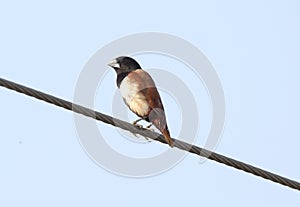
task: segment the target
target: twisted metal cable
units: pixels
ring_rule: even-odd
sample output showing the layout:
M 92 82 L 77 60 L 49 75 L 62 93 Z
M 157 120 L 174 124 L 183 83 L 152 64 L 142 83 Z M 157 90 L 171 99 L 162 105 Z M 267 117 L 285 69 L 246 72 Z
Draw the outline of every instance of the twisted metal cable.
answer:
M 28 87 L 0 78 L 0 85 L 7 88 L 33 97 L 55 105 L 75 112 L 92 118 L 103 122 L 123 129 L 158 141 L 167 144 L 163 136 L 155 132 L 145 129 L 137 127 L 129 123 L 112 117 L 104 114 L 79 105 L 56 97 Z M 287 178 L 267 171 L 231 158 L 225 156 L 205 149 L 173 138 L 174 143 L 174 147 L 199 155 L 226 165 L 255 175 L 289 187 L 300 191 L 300 183 L 296 181 Z

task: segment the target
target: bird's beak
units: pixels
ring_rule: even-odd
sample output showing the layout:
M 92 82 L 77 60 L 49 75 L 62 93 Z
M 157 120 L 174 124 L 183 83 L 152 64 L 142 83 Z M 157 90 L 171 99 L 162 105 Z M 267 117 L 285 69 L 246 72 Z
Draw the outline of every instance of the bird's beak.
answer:
M 113 68 L 120 68 L 120 64 L 118 63 L 116 59 L 113 60 L 107 65 Z

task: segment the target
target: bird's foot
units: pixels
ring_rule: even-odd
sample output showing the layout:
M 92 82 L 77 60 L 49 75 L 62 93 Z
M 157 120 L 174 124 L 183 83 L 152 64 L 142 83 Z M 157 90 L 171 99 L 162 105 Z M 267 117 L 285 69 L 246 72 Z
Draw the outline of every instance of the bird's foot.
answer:
M 154 125 L 152 123 L 146 127 L 146 129 L 151 131 L 153 132 L 156 131 L 152 128 L 150 128 Z
M 152 123 L 145 128 L 149 129 L 153 124 Z
M 143 128 L 143 125 L 139 124 L 137 124 L 138 122 L 142 120 L 142 118 L 140 118 L 132 122 L 133 125 L 138 128 Z M 131 134 L 138 138 L 138 135 L 136 133 L 130 132 Z
M 142 120 L 142 118 L 140 118 L 138 119 L 137 120 L 132 122 L 132 124 L 137 126 L 143 126 L 141 125 L 136 124 Z M 141 127 L 141 128 L 142 128 L 143 127 Z
M 142 127 L 144 126 L 140 124 L 136 124 L 139 122 L 144 119 L 140 118 L 135 121 L 131 123 L 133 124 L 133 125 L 137 127 L 143 129 L 141 128 L 145 129 L 152 131 L 153 131 L 155 130 L 150 128 L 153 124 L 148 125 L 146 128 Z M 151 142 L 151 140 L 147 137 L 142 136 L 149 142 Z M 138 138 L 137 134 L 135 133 L 130 132 L 132 133 L 130 134 L 132 134 L 136 137 Z
M 142 128 L 140 129 L 144 128 L 143 125 L 139 124 L 136 124 L 142 120 L 142 118 L 140 118 L 138 119 L 137 120 L 132 122 L 133 125 L 138 128 Z M 136 134 L 135 135 L 137 138 Z

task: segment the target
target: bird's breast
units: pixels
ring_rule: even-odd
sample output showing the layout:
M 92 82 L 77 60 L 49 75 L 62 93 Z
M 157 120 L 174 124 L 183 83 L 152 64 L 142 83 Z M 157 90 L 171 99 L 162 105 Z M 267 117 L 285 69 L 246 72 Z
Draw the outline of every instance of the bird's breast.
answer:
M 148 115 L 150 109 L 149 105 L 145 96 L 142 92 L 141 90 L 143 89 L 141 85 L 138 82 L 127 77 L 125 77 L 122 81 L 120 85 L 120 91 L 124 101 L 134 113 L 141 117 L 144 117 Z

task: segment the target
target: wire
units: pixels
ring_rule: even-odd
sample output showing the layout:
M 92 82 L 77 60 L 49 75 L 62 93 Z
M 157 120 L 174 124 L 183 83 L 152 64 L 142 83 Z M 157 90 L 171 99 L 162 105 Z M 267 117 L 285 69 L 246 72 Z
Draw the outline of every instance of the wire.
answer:
M 55 105 L 61 107 L 106 123 L 140 135 L 154 139 L 158 141 L 167 144 L 163 136 L 155 132 L 145 129 L 137 127 L 129 123 L 90 109 L 68 101 L 64 100 L 42 92 L 7 80 L 0 78 L 0 85 L 7 88 L 33 97 Z M 205 149 L 173 138 L 174 143 L 174 147 L 199 155 L 218 162 L 255 175 L 289 187 L 300 191 L 300 183 L 296 181 L 287 178 L 267 171 L 259 168 L 225 156 Z

